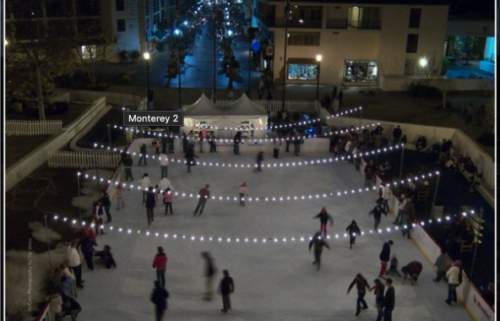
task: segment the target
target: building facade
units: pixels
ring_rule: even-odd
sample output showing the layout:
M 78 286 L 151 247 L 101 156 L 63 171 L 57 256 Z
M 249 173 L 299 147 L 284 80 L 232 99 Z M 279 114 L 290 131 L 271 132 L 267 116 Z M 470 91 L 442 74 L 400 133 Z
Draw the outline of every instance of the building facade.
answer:
M 281 81 L 284 74 L 288 83 L 316 83 L 319 69 L 320 83 L 335 83 L 354 86 L 367 85 L 373 86 L 379 84 L 382 77 L 411 76 L 432 72 L 439 75 L 443 56 L 449 6 L 442 1 L 403 1 L 372 1 L 317 1 L 290 2 L 288 23 L 286 69 L 283 74 L 285 62 L 285 13 L 286 1 L 257 2 L 255 16 L 259 21 L 259 27 L 268 32 L 273 55 L 267 57 L 266 66 L 273 74 L 274 81 Z M 316 55 L 322 55 L 320 64 L 316 60 Z

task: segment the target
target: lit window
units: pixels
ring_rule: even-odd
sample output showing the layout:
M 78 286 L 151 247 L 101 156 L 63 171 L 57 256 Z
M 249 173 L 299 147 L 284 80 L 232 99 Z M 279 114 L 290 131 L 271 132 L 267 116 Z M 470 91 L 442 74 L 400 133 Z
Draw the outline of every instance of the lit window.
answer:
M 303 64 L 289 63 L 288 66 L 288 79 L 291 80 L 300 80 L 305 81 L 312 80 L 316 80 L 317 69 L 317 65 L 315 64 Z
M 354 83 L 373 83 L 377 81 L 378 70 L 378 66 L 376 61 L 352 61 L 350 60 L 345 62 L 345 73 L 344 78 L 345 82 Z
M 83 60 L 84 59 L 95 59 L 96 57 L 96 47 L 97 46 L 93 45 L 84 46 L 86 45 L 82 46 L 81 47 L 81 51 Z

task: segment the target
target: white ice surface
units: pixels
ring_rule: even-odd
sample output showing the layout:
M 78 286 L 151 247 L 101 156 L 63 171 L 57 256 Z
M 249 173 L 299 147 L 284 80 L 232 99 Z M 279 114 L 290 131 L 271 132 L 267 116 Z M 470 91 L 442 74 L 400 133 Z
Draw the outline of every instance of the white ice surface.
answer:
M 396 242 L 391 251 L 398 256 L 401 266 L 415 259 L 423 262 L 424 268 L 418 285 L 413 287 L 395 278 L 396 302 L 393 319 L 414 321 L 447 320 L 459 321 L 472 319 L 461 306 L 450 307 L 445 304 L 447 289 L 445 283 L 435 284 L 432 280 L 436 273 L 415 245 L 398 233 L 360 237 L 352 251 L 348 246 L 348 239 L 342 238 L 345 229 L 352 219 L 356 219 L 362 230 L 373 228 L 373 218 L 367 215 L 377 197 L 371 193 L 317 200 L 294 201 L 275 203 L 247 203 L 246 207 L 240 207 L 237 202 L 209 200 L 202 217 L 192 217 L 197 199 L 176 198 L 173 205 L 175 215 L 165 217 L 163 204 L 155 210 L 155 220 L 149 231 L 190 236 L 257 237 L 308 237 L 319 229 L 319 221 L 311 219 L 325 206 L 336 222 L 329 232 L 343 234 L 339 240 L 330 239 L 331 250 L 323 253 L 321 270 L 317 271 L 311 263 L 313 259 L 307 248 L 307 242 L 298 242 L 255 244 L 216 242 L 164 239 L 143 235 L 147 229 L 146 214 L 140 191 L 125 191 L 126 208 L 118 212 L 113 203 L 112 210 L 114 231 L 98 238 L 99 249 L 107 243 L 112 247 L 118 267 L 109 271 L 99 264 L 93 273 L 84 268 L 85 289 L 79 290 L 78 298 L 83 308 L 78 320 L 154 320 L 154 309 L 149 300 L 156 275 L 151 265 L 157 246 L 163 246 L 168 254 L 167 287 L 170 293 L 169 307 L 165 320 L 252 320 L 375 320 L 374 294 L 367 294 L 366 299 L 370 308 L 355 318 L 356 290 L 346 295 L 349 284 L 358 272 L 363 273 L 371 285 L 379 270 L 379 254 L 384 241 L 392 239 Z M 186 174 L 186 167 L 176 164 L 169 166 L 169 176 L 176 190 L 195 194 L 208 182 L 213 194 L 237 196 L 237 186 L 247 180 L 249 196 L 298 195 L 363 187 L 363 179 L 351 164 L 337 164 L 306 166 L 293 169 L 266 169 L 260 173 L 239 169 L 226 169 L 197 166 L 192 168 L 192 174 Z M 218 270 L 228 269 L 235 282 L 236 290 L 232 298 L 233 310 L 226 316 L 221 316 L 221 296 L 210 302 L 203 301 L 204 284 L 201 251 L 210 251 L 216 260 Z M 133 174 L 136 181 L 147 171 L 154 185 L 160 180 L 160 170 L 158 162 L 150 159 L 147 166 L 134 166 Z M 253 162 L 255 155 L 206 154 L 200 154 L 200 160 Z M 140 229 L 141 235 L 116 232 L 117 227 Z M 381 228 L 392 227 L 392 218 L 383 218 Z M 327 155 L 309 154 L 299 159 L 316 159 Z M 298 159 L 282 152 L 280 161 Z M 273 158 L 267 155 L 265 161 L 274 162 Z

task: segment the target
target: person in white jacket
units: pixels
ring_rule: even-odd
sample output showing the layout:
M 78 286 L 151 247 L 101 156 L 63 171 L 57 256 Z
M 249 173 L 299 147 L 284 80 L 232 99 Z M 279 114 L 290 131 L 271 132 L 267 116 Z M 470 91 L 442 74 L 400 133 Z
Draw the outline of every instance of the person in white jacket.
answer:
M 457 298 L 456 289 L 462 282 L 462 262 L 458 260 L 454 262 L 454 266 L 453 266 L 447 271 L 446 276 L 446 277 L 448 281 L 448 297 L 445 301 L 449 306 L 453 302 L 457 302 Z
M 73 273 L 74 273 L 76 280 L 76 286 L 79 288 L 83 288 L 82 272 L 81 261 L 80 255 L 77 249 L 78 241 L 74 240 L 71 244 L 68 249 L 67 255 L 68 265 Z
M 145 173 L 142 178 L 139 182 L 143 195 L 143 203 L 145 204 L 148 191 L 149 187 L 151 187 L 152 186 L 148 173 Z
M 169 161 L 168 156 L 164 153 L 162 153 L 159 157 L 160 164 L 161 170 L 161 178 L 168 177 L 168 167 Z
M 382 206 L 384 210 L 386 213 L 390 213 L 390 209 L 388 205 L 388 203 L 392 195 L 392 192 L 390 188 L 387 183 L 382 183 L 380 187 L 379 194 L 379 196 L 382 200 Z
M 169 187 L 172 192 L 174 189 L 174 188 L 171 183 L 169 179 L 167 177 L 163 177 L 160 181 L 158 185 L 159 190 L 163 192 Z

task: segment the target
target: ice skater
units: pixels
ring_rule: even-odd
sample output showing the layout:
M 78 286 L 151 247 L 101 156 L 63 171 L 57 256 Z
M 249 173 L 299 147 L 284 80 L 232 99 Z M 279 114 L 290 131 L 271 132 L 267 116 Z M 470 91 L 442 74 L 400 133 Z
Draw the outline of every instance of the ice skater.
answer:
M 383 278 L 385 274 L 387 269 L 387 265 L 390 259 L 391 250 L 391 246 L 395 243 L 391 240 L 388 240 L 390 241 L 384 243 L 383 248 L 379 256 L 381 262 L 381 266 L 379 274 L 380 275 L 378 276 Z
M 194 145 L 189 144 L 188 147 L 187 151 L 185 154 L 186 161 L 188 173 L 191 173 L 191 166 L 195 166 L 196 164 L 194 159 L 199 157 L 194 153 Z
M 144 143 L 143 143 L 140 148 L 140 157 L 138 165 L 142 165 L 141 164 L 144 159 L 144 165 L 147 165 L 147 156 L 148 158 L 147 151 L 147 145 Z
M 370 290 L 370 291 L 374 291 L 374 294 L 376 298 L 377 316 L 376 321 L 382 321 L 384 306 L 384 296 L 385 288 L 384 284 L 379 280 L 381 279 L 375 279 L 374 281 L 374 285 Z
M 432 281 L 439 282 L 443 279 L 445 279 L 446 272 L 450 269 L 451 265 L 452 262 L 445 249 L 442 249 L 440 254 L 436 260 L 434 265 L 435 265 L 437 269 L 437 273 L 436 278 Z
M 240 153 L 240 144 L 242 141 L 242 132 L 240 131 L 238 131 L 234 137 L 233 142 L 233 154 L 235 155 L 239 155 Z
M 206 203 L 210 197 L 210 193 L 209 189 L 210 185 L 209 184 L 205 184 L 207 185 L 199 191 L 199 200 L 196 208 L 193 214 L 194 215 L 198 215 L 198 211 L 200 216 L 202 215 Z
M 452 267 L 448 270 L 446 274 L 446 278 L 448 281 L 448 296 L 445 302 L 450 306 L 452 302 L 457 302 L 457 297 L 456 288 L 461 284 L 463 280 L 463 276 L 462 263 L 461 261 L 457 260 Z
M 393 255 L 390 261 L 389 268 L 385 275 L 387 276 L 391 275 L 395 275 L 401 278 L 401 274 L 399 273 L 398 268 L 399 265 L 397 257 L 394 255 Z
M 213 294 L 213 281 L 217 271 L 216 267 L 215 262 L 210 253 L 208 252 L 202 252 L 201 255 L 205 262 L 204 274 L 205 278 L 205 286 L 206 290 L 204 296 L 204 300 L 208 301 L 212 300 Z
M 330 248 L 327 242 L 322 238 L 321 233 L 322 232 L 317 232 L 312 239 L 309 244 L 309 252 L 310 252 L 313 245 L 314 245 L 314 255 L 315 261 L 311 264 L 316 264 L 318 270 L 320 269 L 321 261 L 321 257 L 323 249 L 323 247 L 330 249 Z
M 278 134 L 278 137 L 274 138 L 273 147 L 273 156 L 275 159 L 279 159 L 279 153 L 281 146 L 281 138 Z
M 153 190 L 153 187 L 149 187 L 148 194 L 147 192 L 146 202 L 147 216 L 148 226 L 151 226 L 151 224 L 154 220 L 154 209 L 156 205 L 156 194 Z
M 162 287 L 165 288 L 166 284 L 165 277 L 167 267 L 168 257 L 164 251 L 163 247 L 159 246 L 157 249 L 157 253 L 154 258 L 152 265 L 153 269 L 157 270 L 156 271 L 157 280 Z
M 320 221 L 320 231 L 322 234 L 322 235 L 326 237 L 327 231 L 327 223 L 330 222 L 330 227 L 334 226 L 333 225 L 333 219 L 327 212 L 325 207 L 323 207 L 320 213 L 313 217 L 314 219 L 318 218 Z
M 383 320 L 386 321 L 392 321 L 392 311 L 394 310 L 395 306 L 395 291 L 393 285 L 393 281 L 391 278 L 387 278 L 385 282 L 386 287 L 386 291 L 384 299 L 384 316 Z
M 389 186 L 388 187 L 388 183 L 382 183 L 379 190 L 379 196 L 382 202 L 382 206 L 385 212 L 388 213 L 390 212 L 390 207 L 389 209 L 388 203 L 390 199 L 392 196 L 392 192 Z
M 262 171 L 262 163 L 264 159 L 264 152 L 260 151 L 257 155 L 256 161 L 257 165 L 257 171 Z
M 240 206 L 245 206 L 245 204 L 244 200 L 245 196 L 248 196 L 247 191 L 247 183 L 246 181 L 238 187 L 239 197 L 240 202 Z
M 160 321 L 164 318 L 163 317 L 165 311 L 168 307 L 167 299 L 169 298 L 169 294 L 167 290 L 163 287 L 161 285 L 159 281 L 155 281 L 154 283 L 155 287 L 152 293 L 150 298 L 151 302 L 155 305 L 155 311 L 156 321 Z
M 356 238 L 357 236 L 361 234 L 361 233 L 360 229 L 355 220 L 352 220 L 351 224 L 346 228 L 346 233 L 347 231 L 350 237 L 350 247 L 348 248 L 352 249 L 353 244 L 355 244 Z
M 139 183 L 140 184 L 143 196 L 143 203 L 145 203 L 148 192 L 149 187 L 153 186 L 152 185 L 148 173 L 145 173 Z
M 219 287 L 219 291 L 222 296 L 223 304 L 223 308 L 220 310 L 225 313 L 227 313 L 231 309 L 230 294 L 234 292 L 235 288 L 233 278 L 230 277 L 229 274 L 228 270 L 223 270 L 223 276 L 224 276 L 220 283 Z
M 170 211 L 170 215 L 173 215 L 173 205 L 172 207 L 173 199 L 173 193 L 170 188 L 167 188 L 164 193 L 163 196 L 163 201 L 165 205 L 165 216 L 168 215 L 169 209 Z
M 370 287 L 367 281 L 363 276 L 362 274 L 358 273 L 355 278 L 350 285 L 347 291 L 347 294 L 349 294 L 352 287 L 356 284 L 357 291 L 358 295 L 356 306 L 356 315 L 357 317 L 360 313 L 362 308 L 364 310 L 369 308 L 364 298 L 366 293 L 366 289 L 370 290 Z
M 421 262 L 417 261 L 412 261 L 407 265 L 403 267 L 402 266 L 403 278 L 406 282 L 409 276 L 411 285 L 415 285 L 423 268 L 423 266 Z
M 373 215 L 374 219 L 374 229 L 377 230 L 380 223 L 382 214 L 386 215 L 387 217 L 387 213 L 383 208 L 380 202 L 377 202 L 377 204 L 372 211 L 369 212 L 369 215 Z

